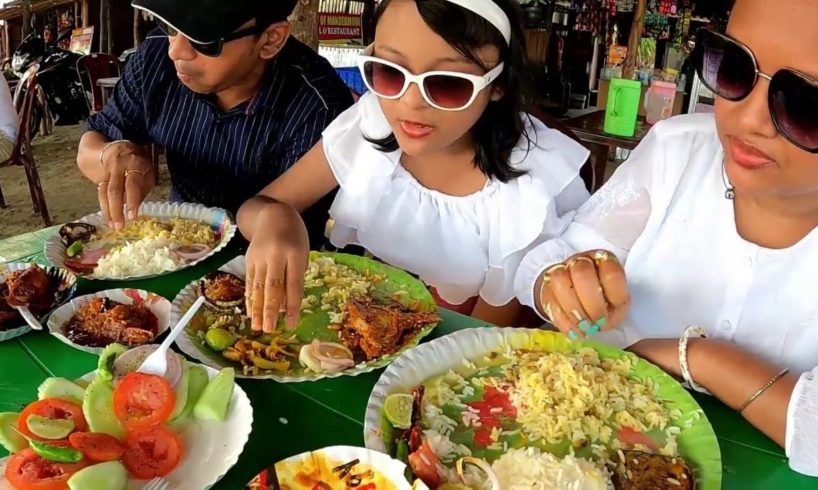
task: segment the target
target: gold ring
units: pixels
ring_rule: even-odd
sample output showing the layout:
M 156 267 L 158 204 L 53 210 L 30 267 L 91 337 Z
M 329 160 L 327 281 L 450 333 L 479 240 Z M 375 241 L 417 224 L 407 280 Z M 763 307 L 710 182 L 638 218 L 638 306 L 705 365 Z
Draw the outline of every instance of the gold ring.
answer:
M 110 182 L 106 180 L 104 181 L 100 181 L 102 182 L 97 183 L 97 188 L 100 189 L 105 185 L 106 185 Z
M 140 176 L 141 177 L 145 177 L 145 172 L 141 170 L 135 169 L 127 169 L 125 172 L 125 178 L 126 178 L 132 174 L 136 174 Z

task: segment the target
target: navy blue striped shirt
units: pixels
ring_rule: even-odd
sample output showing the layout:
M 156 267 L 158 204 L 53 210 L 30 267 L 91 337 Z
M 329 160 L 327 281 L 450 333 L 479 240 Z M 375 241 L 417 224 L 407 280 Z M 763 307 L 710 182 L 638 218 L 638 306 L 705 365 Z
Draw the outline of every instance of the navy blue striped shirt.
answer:
M 211 96 L 196 94 L 184 86 L 177 77 L 173 62 L 168 58 L 168 38 L 148 38 L 130 59 L 121 80 L 103 111 L 89 118 L 89 129 L 105 134 L 111 140 L 126 139 L 139 144 L 156 143 L 165 150 L 174 193 L 179 200 L 221 207 L 235 213 L 243 202 L 257 193 L 291 166 L 319 140 L 324 129 L 334 118 L 353 104 L 351 94 L 330 64 L 307 46 L 292 38 L 269 65 L 259 90 L 253 98 L 226 113 L 217 107 Z

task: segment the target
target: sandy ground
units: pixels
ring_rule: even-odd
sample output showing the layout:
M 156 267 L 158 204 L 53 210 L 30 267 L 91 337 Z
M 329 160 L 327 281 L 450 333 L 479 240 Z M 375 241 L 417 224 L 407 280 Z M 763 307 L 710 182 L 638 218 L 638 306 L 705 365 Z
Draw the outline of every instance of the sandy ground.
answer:
M 82 130 L 81 126 L 55 127 L 53 134 L 44 137 L 38 136 L 33 143 L 33 149 L 50 214 L 54 224 L 67 222 L 97 211 L 99 207 L 97 199 L 95 186 L 85 179 L 76 166 L 77 147 Z M 7 209 L 0 209 L 0 239 L 40 229 L 44 226 L 39 214 L 33 212 L 30 194 L 23 167 L 2 167 L 0 171 L 0 183 L 8 205 Z M 166 165 L 161 165 L 160 184 L 147 199 L 151 200 L 167 200 L 169 193 L 169 179 Z

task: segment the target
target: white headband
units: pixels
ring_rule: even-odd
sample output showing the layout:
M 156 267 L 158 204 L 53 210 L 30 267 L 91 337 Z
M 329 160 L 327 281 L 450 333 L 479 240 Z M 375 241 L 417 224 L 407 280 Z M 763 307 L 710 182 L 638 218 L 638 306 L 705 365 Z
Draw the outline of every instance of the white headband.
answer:
M 485 19 L 501 32 L 507 44 L 510 44 L 511 34 L 511 25 L 508 17 L 502 9 L 492 0 L 445 0 L 451 3 L 453 3 L 474 13 Z

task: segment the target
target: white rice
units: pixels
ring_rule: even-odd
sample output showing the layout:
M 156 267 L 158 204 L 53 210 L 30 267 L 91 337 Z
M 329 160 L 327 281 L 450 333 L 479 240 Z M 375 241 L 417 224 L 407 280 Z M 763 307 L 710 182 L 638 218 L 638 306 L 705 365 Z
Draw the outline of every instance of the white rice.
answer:
M 122 278 L 126 277 L 158 274 L 175 269 L 183 262 L 171 249 L 173 242 L 165 238 L 143 238 L 126 244 L 108 253 L 100 259 L 93 275 L 98 278 Z
M 569 490 L 609 490 L 613 489 L 610 476 L 607 472 L 588 460 L 571 456 L 567 456 L 561 460 L 551 454 L 542 452 L 534 447 L 525 449 L 511 449 L 493 463 L 492 467 L 501 484 L 502 490 L 550 490 L 554 489 Z

